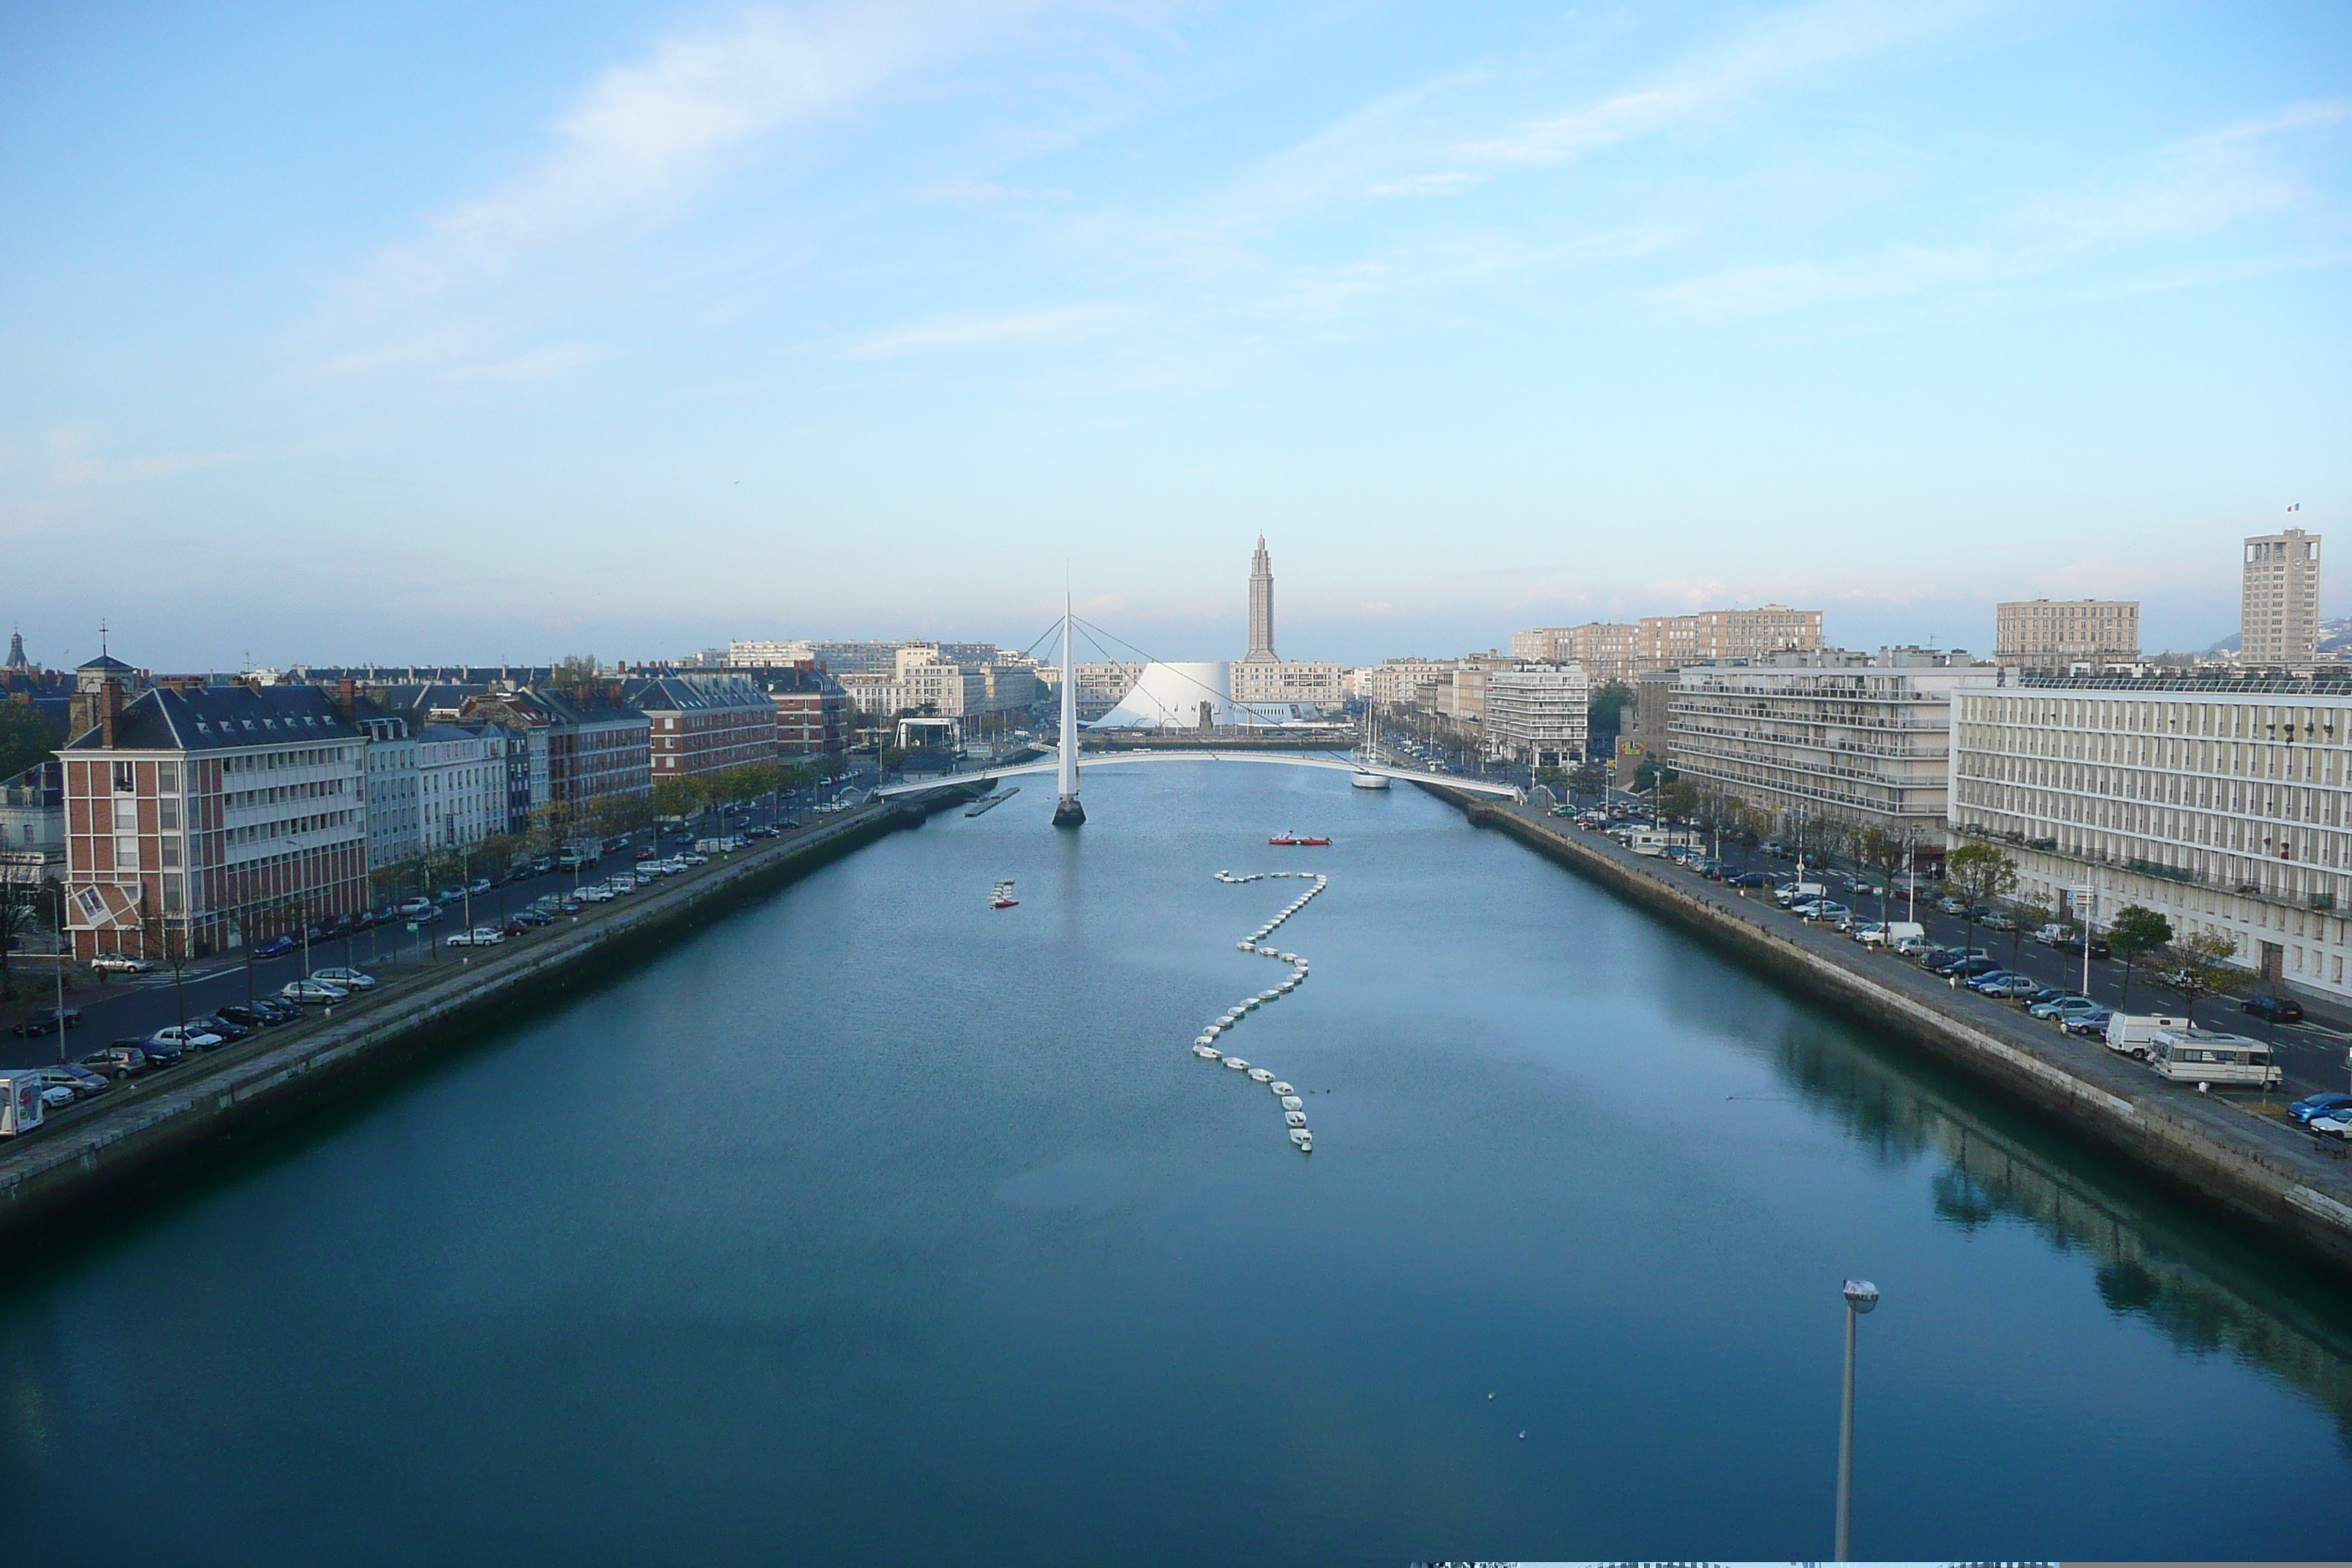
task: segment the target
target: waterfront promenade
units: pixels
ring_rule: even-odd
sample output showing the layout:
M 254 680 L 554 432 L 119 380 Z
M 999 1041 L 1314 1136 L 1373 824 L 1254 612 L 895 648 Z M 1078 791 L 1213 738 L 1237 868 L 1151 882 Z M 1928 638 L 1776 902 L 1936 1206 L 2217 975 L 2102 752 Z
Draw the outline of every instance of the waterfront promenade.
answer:
M 1769 900 L 1692 876 L 1663 858 L 1638 856 L 1604 835 L 1579 828 L 1533 805 L 1498 805 L 1452 792 L 1433 779 L 1423 785 L 1461 804 L 1475 821 L 1495 826 L 1681 924 L 1698 930 L 1777 978 L 1837 1004 L 2064 1123 L 2200 1202 L 2225 1210 L 2347 1269 L 2352 1269 L 2352 1166 L 2339 1150 L 2262 1112 L 2248 1096 L 2210 1095 L 2159 1079 L 2133 1059 L 2030 1018 L 2021 1010 L 1948 983 L 1890 953 L 1864 948 L 1831 928 L 1804 923 Z

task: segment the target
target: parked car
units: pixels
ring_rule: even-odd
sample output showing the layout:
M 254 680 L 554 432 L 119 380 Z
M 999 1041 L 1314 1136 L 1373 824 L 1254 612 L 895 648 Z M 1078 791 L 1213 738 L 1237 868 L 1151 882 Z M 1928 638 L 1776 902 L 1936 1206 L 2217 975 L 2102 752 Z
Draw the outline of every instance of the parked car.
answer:
M 2072 954 L 2080 954 L 2084 950 L 2084 943 L 2078 936 L 2071 932 L 2059 938 L 2051 944 L 2056 951 Z M 2110 948 L 2106 940 L 2095 935 L 2089 941 L 2090 957 L 2104 961 L 2110 956 Z
M 477 878 L 470 884 L 470 890 L 476 897 L 489 893 L 493 889 L 493 883 L 487 878 Z
M 415 920 L 434 912 L 436 908 L 432 900 L 420 897 L 404 900 L 398 908 L 398 914 L 404 918 Z
M 2330 1115 L 2321 1115 L 2313 1118 L 2304 1124 L 2314 1132 L 2325 1134 L 2340 1140 L 2352 1141 L 2352 1110 Z
M 1938 900 L 1937 907 L 1944 913 L 1954 916 L 1965 915 L 1968 907 L 1962 900 L 1955 897 L 1945 897 Z
M 54 1005 L 41 1009 L 13 1026 L 12 1033 L 18 1037 L 32 1037 L 55 1034 L 79 1026 L 80 1010 L 73 1007 L 58 1007 Z
M 506 940 L 504 934 L 496 928 L 482 926 L 465 931 L 454 932 L 445 940 L 445 945 L 452 947 L 478 947 L 499 945 Z
M 552 922 L 552 917 L 537 909 L 526 909 L 517 912 L 509 923 L 528 928 L 542 927 Z
M 273 1024 L 284 1024 L 299 1020 L 301 1015 L 299 1007 L 280 998 L 272 996 L 259 996 L 250 1005 Z
M 97 955 L 89 963 L 90 969 L 111 973 L 142 973 L 152 971 L 155 967 L 154 961 L 114 952 Z
M 2040 990 L 2039 983 L 2030 977 L 2012 973 L 2004 973 L 1996 980 L 1991 977 L 1981 977 L 1974 985 L 1981 994 L 1999 999 L 2017 999 Z
M 82 1067 L 71 1065 L 56 1065 L 31 1069 L 33 1075 L 50 1086 L 66 1089 L 76 1099 L 89 1099 L 110 1090 L 115 1086 L 109 1079 Z
M 40 1092 L 45 1107 L 50 1110 L 62 1110 L 73 1104 L 78 1097 L 72 1089 L 47 1081 L 47 1078 L 36 1071 L 33 1075 L 40 1084 Z
M 1923 935 L 1899 936 L 1892 945 L 1894 952 L 1899 956 L 1916 961 L 1922 959 L 1933 945 Z
M 150 1070 L 153 1065 L 138 1041 L 119 1041 L 80 1058 L 78 1065 L 116 1082 L 123 1081 Z
M 1851 910 L 1845 905 L 1826 900 L 1820 900 L 1800 909 L 1801 917 L 1809 921 L 1822 921 L 1833 923 L 1849 920 L 1852 914 Z
M 509 938 L 519 938 L 528 933 L 532 928 L 530 924 L 519 917 L 510 919 L 499 928 L 502 934 Z
M 174 1065 L 184 1058 L 185 1051 L 182 1046 L 172 1041 L 151 1037 L 145 1039 L 117 1042 L 121 1045 L 136 1046 L 143 1054 L 150 1066 L 159 1069 Z
M 2065 1017 L 2061 1020 L 2061 1026 L 2066 1033 L 2082 1037 L 2104 1039 L 2114 1015 L 2112 1010 L 2102 1006 L 2084 1014 Z
M 250 1029 L 264 1027 L 276 1024 L 278 1019 L 262 1011 L 258 1005 L 251 1006 L 241 1004 L 228 1004 L 215 1008 L 215 1016 L 226 1021 Z
M 1955 977 L 1963 983 L 1980 975 L 1997 972 L 2000 966 L 1989 957 L 1972 957 L 1957 960 L 1938 967 L 1936 973 L 1949 977 Z
M 376 988 L 378 983 L 373 976 L 347 966 L 331 966 L 311 971 L 310 977 L 348 991 L 366 992 Z
M 464 886 L 450 886 L 440 889 L 435 896 L 435 902 L 444 906 L 459 902 L 466 899 L 467 892 Z
M 225 1043 L 220 1036 L 203 1031 L 192 1024 L 188 1026 L 167 1026 L 153 1032 L 142 1045 L 142 1048 L 148 1048 L 157 1045 L 200 1050 L 208 1050 Z
M 270 959 L 294 952 L 297 944 L 293 937 L 280 933 L 268 938 L 255 944 L 251 954 L 257 959 Z
M 2298 1123 L 2307 1123 L 2316 1117 L 2352 1114 L 2352 1094 L 2331 1092 L 2313 1095 L 2294 1102 L 2288 1107 L 2287 1114 L 2291 1120 Z
M 2086 997 L 2074 996 L 2058 1001 L 2037 1005 L 2029 1010 L 2031 1016 L 2063 1025 L 2070 1019 L 2084 1017 L 2102 1010 L 2099 1005 Z
M 1985 914 L 1979 922 L 1988 930 L 2005 932 L 2016 931 L 2019 923 L 2013 916 L 1997 910 Z
M 217 1036 L 223 1044 L 235 1044 L 250 1037 L 254 1031 L 250 1026 L 239 1025 L 216 1015 L 208 1015 L 188 1019 L 188 1027 Z
M 320 981 L 305 979 L 290 982 L 280 988 L 279 995 L 288 1001 L 299 1005 L 331 1004 L 348 999 L 349 992 Z
M 2241 1011 L 2274 1023 L 2297 1023 L 2303 1021 L 2305 1014 L 2300 1005 L 2290 998 L 2273 995 L 2256 995 L 2246 998 L 2241 1005 Z

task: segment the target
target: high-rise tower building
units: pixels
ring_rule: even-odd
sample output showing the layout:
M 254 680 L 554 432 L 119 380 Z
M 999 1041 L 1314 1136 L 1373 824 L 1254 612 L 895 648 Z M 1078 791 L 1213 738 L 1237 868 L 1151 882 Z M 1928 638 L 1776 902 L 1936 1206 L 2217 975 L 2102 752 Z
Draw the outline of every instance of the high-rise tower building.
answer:
M 2317 647 L 2320 557 L 2320 537 L 2294 528 L 2279 534 L 2249 538 L 2244 541 L 2240 662 L 2252 665 L 2283 665 L 2310 658 Z
M 1245 658 L 1251 662 L 1280 662 L 1274 645 L 1273 577 L 1267 548 L 1261 533 L 1253 556 L 1249 585 L 1249 649 Z

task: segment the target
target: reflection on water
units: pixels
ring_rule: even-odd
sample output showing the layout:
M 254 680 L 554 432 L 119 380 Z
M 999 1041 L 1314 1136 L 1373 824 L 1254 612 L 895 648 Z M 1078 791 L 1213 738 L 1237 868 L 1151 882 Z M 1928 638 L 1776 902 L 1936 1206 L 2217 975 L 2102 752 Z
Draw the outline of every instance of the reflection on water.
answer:
M 1775 1068 L 1818 1111 L 1832 1118 L 1877 1160 L 1892 1167 L 1931 1158 L 1937 1164 L 1929 1184 L 1937 1221 L 1969 1232 L 2006 1219 L 2029 1224 L 2057 1250 L 2093 1258 L 2097 1292 L 2110 1310 L 2146 1321 L 2181 1351 L 2199 1355 L 2225 1352 L 2281 1379 L 2332 1414 L 2347 1451 L 2352 1451 L 2352 1334 L 2321 1284 L 2289 1259 L 2231 1242 L 2223 1221 L 2182 1212 L 2137 1179 L 2084 1152 L 2071 1167 L 2032 1153 L 2022 1142 L 1995 1129 L 1975 1090 L 1912 1068 L 1908 1075 L 1891 1060 L 1898 1047 L 1867 1049 L 1826 1030 L 1789 1027 L 1772 1041 Z

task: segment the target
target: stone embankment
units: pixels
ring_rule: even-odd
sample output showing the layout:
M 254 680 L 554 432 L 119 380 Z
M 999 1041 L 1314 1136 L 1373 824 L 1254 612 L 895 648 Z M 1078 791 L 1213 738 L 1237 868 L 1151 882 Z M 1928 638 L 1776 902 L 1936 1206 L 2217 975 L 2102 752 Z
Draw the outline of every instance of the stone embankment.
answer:
M 0 1146 L 0 1231 L 56 1216 L 170 1161 L 213 1146 L 237 1129 L 286 1111 L 364 1072 L 394 1069 L 429 1054 L 470 1018 L 593 968 L 634 958 L 663 933 L 709 918 L 735 901 L 797 878 L 896 828 L 915 825 L 961 796 L 943 796 L 926 806 L 874 803 L 721 858 L 677 880 L 661 882 L 501 947 L 480 950 L 417 979 L 394 983 L 299 1023 L 267 1032 L 152 1079 L 135 1080 L 56 1125 Z
M 2225 1100 L 2157 1078 L 2135 1060 L 2027 1017 L 2021 1010 L 1951 985 L 1894 956 L 1867 950 L 1830 930 L 1803 925 L 1760 897 L 1749 900 L 1526 805 L 1496 805 L 1430 784 L 1426 787 L 1460 805 L 1475 822 L 1499 829 L 1635 902 L 1721 943 L 1776 980 L 1795 984 L 2027 1104 L 2188 1196 L 2352 1271 L 2352 1165 L 2314 1138 Z

